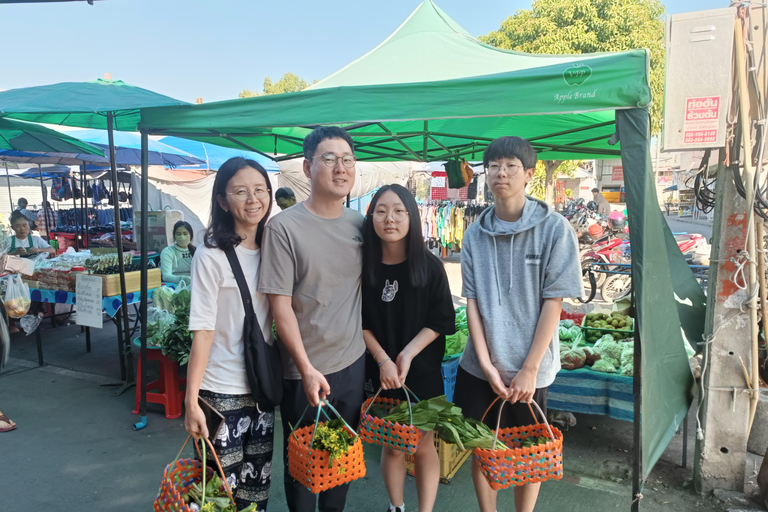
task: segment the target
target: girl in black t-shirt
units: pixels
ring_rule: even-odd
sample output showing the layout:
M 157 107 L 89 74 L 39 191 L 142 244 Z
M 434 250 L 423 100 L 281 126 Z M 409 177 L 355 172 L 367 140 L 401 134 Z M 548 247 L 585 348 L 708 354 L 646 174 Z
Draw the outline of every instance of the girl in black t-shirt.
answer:
M 382 187 L 373 198 L 365 222 L 364 232 L 363 301 L 363 333 L 368 352 L 366 381 L 368 389 L 374 392 L 380 386 L 385 389 L 381 396 L 404 399 L 405 392 L 399 389 L 404 382 L 421 400 L 444 394 L 441 372 L 441 362 L 445 348 L 445 335 L 455 333 L 455 312 L 443 264 L 424 247 L 418 208 L 408 189 L 396 184 Z M 431 511 L 434 504 L 439 482 L 439 461 L 431 432 L 425 432 L 415 456 L 417 489 L 420 511 Z M 390 499 L 389 511 L 402 512 L 404 483 L 406 471 L 404 453 L 384 447 L 382 454 L 382 474 Z

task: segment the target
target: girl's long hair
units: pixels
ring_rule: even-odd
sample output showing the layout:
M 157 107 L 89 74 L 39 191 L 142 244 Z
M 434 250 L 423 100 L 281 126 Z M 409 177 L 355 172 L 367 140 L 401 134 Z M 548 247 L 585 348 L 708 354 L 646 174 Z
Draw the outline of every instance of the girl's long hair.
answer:
M 373 214 L 380 198 L 386 191 L 391 191 L 398 195 L 408 213 L 409 231 L 405 238 L 407 263 L 412 287 L 426 287 L 428 276 L 428 258 L 436 258 L 427 249 L 423 240 L 420 216 L 417 204 L 411 193 L 403 186 L 396 184 L 382 186 L 372 198 L 364 223 L 363 268 L 363 277 L 368 285 L 375 286 L 382 264 L 382 254 L 381 241 L 374 228 Z
M 217 173 L 214 184 L 211 201 L 211 215 L 209 225 L 204 236 L 205 246 L 209 248 L 218 248 L 225 251 L 238 245 L 243 241 L 235 231 L 235 224 L 233 214 L 222 209 L 217 198 L 227 196 L 226 188 L 230 180 L 242 169 L 246 167 L 252 167 L 264 177 L 269 194 L 269 205 L 262 219 L 259 223 L 255 235 L 256 244 L 260 247 L 266 222 L 269 217 L 273 203 L 272 188 L 267 172 L 260 164 L 253 160 L 240 157 L 233 157 L 222 164 Z

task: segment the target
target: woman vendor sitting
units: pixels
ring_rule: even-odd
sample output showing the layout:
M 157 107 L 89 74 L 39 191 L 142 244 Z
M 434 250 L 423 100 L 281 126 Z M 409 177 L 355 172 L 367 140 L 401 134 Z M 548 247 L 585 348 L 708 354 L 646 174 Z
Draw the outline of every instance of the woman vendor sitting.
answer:
M 41 253 L 48 253 L 49 256 L 55 256 L 55 250 L 42 237 L 31 235 L 29 220 L 19 211 L 15 211 L 11 216 L 10 220 L 12 228 L 15 232 L 15 236 L 11 237 L 11 243 L 9 253 L 10 254 L 22 257 L 29 257 Z
M 174 245 L 167 247 L 162 251 L 160 256 L 161 266 L 162 280 L 168 283 L 179 284 L 183 281 L 190 284 L 190 271 L 192 259 L 196 247 L 190 244 L 193 238 L 193 231 L 190 224 L 181 220 L 175 224 L 173 232 L 175 243 Z

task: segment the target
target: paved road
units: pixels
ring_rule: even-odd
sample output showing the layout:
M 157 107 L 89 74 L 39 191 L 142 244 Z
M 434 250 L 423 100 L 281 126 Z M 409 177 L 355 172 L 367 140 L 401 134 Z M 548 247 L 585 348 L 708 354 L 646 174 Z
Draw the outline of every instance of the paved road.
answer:
M 701 233 L 708 241 L 712 236 L 713 228 L 712 224 L 699 223 L 695 223 L 685 219 L 681 219 L 671 216 L 666 218 L 668 224 L 673 232 Z

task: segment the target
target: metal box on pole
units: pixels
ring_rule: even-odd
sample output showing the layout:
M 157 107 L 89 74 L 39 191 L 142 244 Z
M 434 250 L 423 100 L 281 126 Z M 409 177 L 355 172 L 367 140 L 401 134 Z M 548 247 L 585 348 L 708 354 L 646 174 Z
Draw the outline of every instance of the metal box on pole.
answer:
M 666 31 L 666 62 L 662 143 L 662 151 L 700 150 L 710 148 L 723 148 L 726 144 L 726 123 L 732 95 L 732 83 L 733 27 L 736 16 L 736 7 L 726 8 L 667 16 Z

